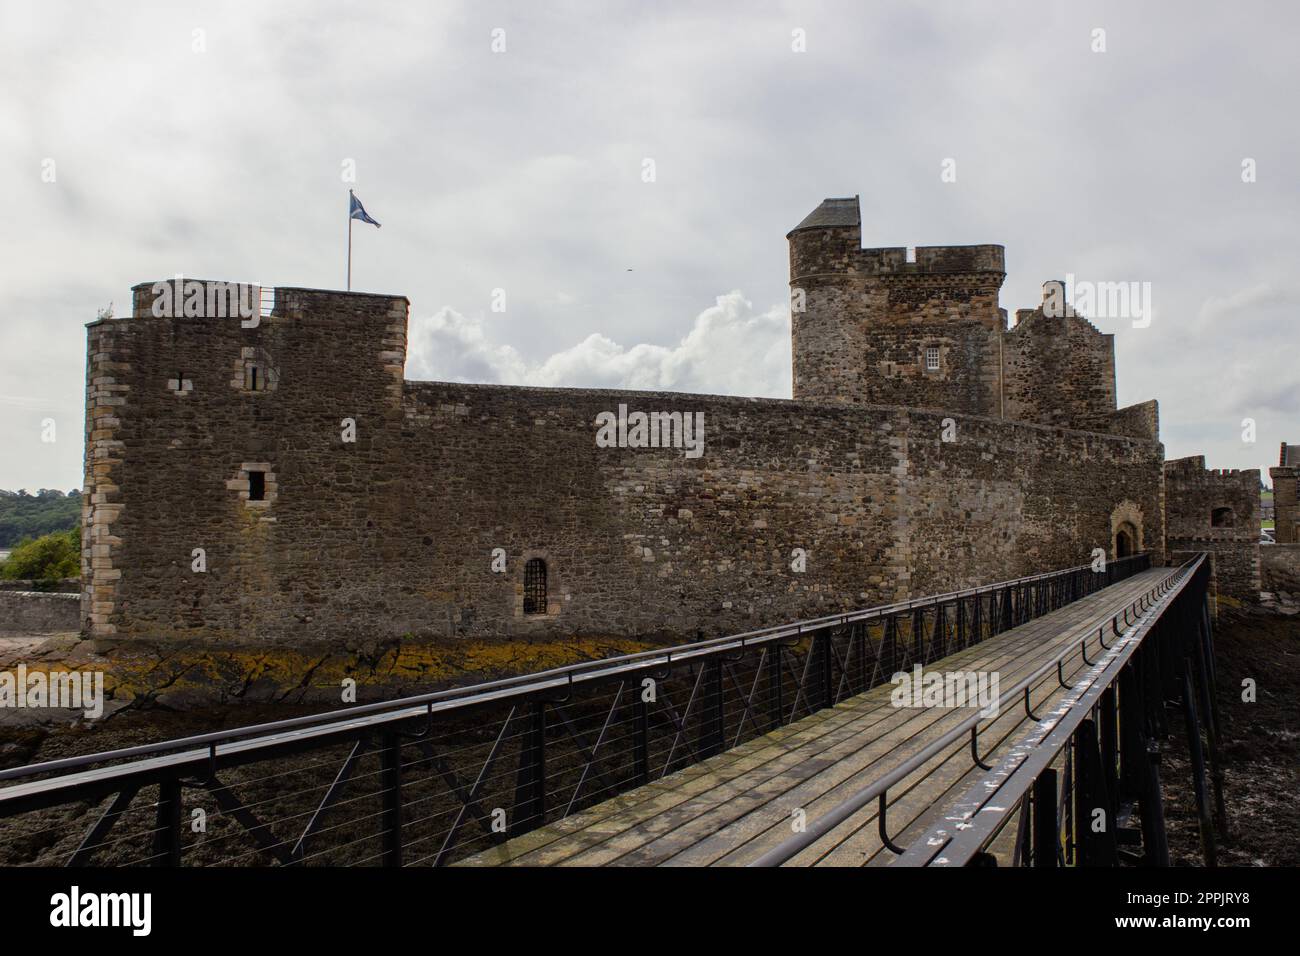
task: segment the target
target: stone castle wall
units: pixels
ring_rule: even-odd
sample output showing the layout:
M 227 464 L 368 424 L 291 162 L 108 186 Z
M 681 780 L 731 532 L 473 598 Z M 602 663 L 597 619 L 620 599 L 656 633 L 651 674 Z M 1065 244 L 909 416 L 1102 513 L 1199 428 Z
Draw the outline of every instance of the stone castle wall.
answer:
M 401 381 L 407 303 L 400 298 L 278 289 L 275 314 L 248 329 L 236 319 L 154 318 L 142 286 L 134 317 L 91 325 L 92 364 L 117 405 L 90 405 L 91 424 L 86 596 L 90 634 L 165 641 L 338 646 L 394 637 L 685 636 L 721 633 L 1085 562 L 1093 548 L 1110 546 L 1112 513 L 1121 507 L 1145 516 L 1147 538 L 1160 541 L 1159 443 L 960 415 L 895 408 L 611 390 L 537 389 Z M 704 454 L 690 459 L 682 448 L 601 448 L 595 441 L 598 415 L 627 410 L 704 414 Z M 535 556 L 548 562 L 548 605 L 544 614 L 523 614 L 523 564 Z M 249 470 L 264 471 L 266 499 L 249 501 Z M 247 389 L 249 362 L 265 362 L 262 391 Z M 506 553 L 504 574 L 492 570 L 496 548 Z M 356 442 L 342 440 L 347 419 L 354 421 Z M 806 571 L 795 572 L 796 548 L 805 551 Z M 205 571 L 194 570 L 194 549 L 202 549 Z
M 1300 544 L 1274 544 L 1260 547 L 1261 567 L 1261 585 L 1264 590 L 1275 592 L 1283 591 L 1300 597 Z
M 1289 544 L 1300 543 L 1300 470 L 1295 463 L 1296 449 L 1284 442 L 1281 446 L 1279 466 L 1269 469 L 1274 493 L 1275 541 L 1279 544 Z
M 385 521 L 384 509 L 401 507 L 395 496 L 379 493 L 393 477 L 399 455 L 407 302 L 401 297 L 335 294 L 296 289 L 277 289 L 276 313 L 247 328 L 240 318 L 154 317 L 154 295 L 147 284 L 136 288 L 132 317 L 97 321 L 89 326 L 86 480 L 83 514 L 83 614 L 91 632 L 99 637 L 121 633 L 208 637 L 254 636 L 264 615 L 278 618 L 291 601 L 300 617 L 312 614 L 287 581 L 297 576 L 312 596 L 308 567 L 358 561 L 355 580 L 379 584 L 383 546 L 367 524 Z M 248 501 L 249 469 L 263 469 L 267 500 Z M 347 417 L 359 422 L 359 441 L 344 447 L 340 422 Z M 197 574 L 191 567 L 201 557 L 208 570 Z
M 1232 470 L 1206 470 L 1203 455 L 1168 461 L 1164 467 L 1167 548 L 1170 552 L 1183 553 L 1208 551 L 1213 554 L 1218 592 L 1236 601 L 1257 601 L 1260 585 L 1260 524 L 1259 511 L 1260 473 L 1258 469 Z
M 1017 324 L 1003 336 L 1003 354 L 1005 398 L 1004 413 L 1007 418 L 1102 432 L 1114 431 L 1116 408 L 1116 385 L 1113 335 L 1103 334 L 1085 319 L 1073 314 L 1049 316 L 1041 309 L 1019 311 Z
M 47 591 L 25 591 L 4 589 L 0 591 L 0 634 L 12 634 L 35 635 L 76 632 L 80 625 L 77 595 L 71 593 Z
M 828 199 L 789 234 L 794 398 L 813 401 L 895 405 L 933 409 L 1156 439 L 1154 409 L 1117 415 L 1114 336 L 1101 332 L 1064 302 L 1064 284 L 1058 284 L 1064 315 L 1045 315 L 1043 307 L 1017 312 L 1017 324 L 1008 330 L 1006 312 L 998 306 L 998 292 L 1005 277 L 1004 248 L 997 245 L 917 247 L 911 259 L 906 248 L 860 248 L 862 231 L 858 199 Z
M 856 200 L 842 210 L 844 224 L 804 224 L 789 233 L 792 310 L 793 396 L 797 400 L 920 407 L 996 417 L 1000 414 L 1001 369 L 998 339 L 1006 320 L 998 305 L 998 291 L 1004 278 L 1002 246 L 919 247 L 910 262 L 905 248 L 862 249 Z M 928 368 L 925 356 L 929 348 L 938 349 L 938 368 Z
M 403 381 L 408 303 L 401 297 L 276 288 L 266 316 L 220 317 L 168 283 L 136 286 L 132 317 L 90 323 L 88 341 L 82 616 L 88 635 L 176 642 L 363 646 L 391 637 L 513 639 L 686 637 L 724 633 L 1087 562 L 1093 552 L 1214 550 L 1220 586 L 1241 597 L 1259 585 L 1257 489 L 1248 493 L 1248 473 L 1206 473 L 1200 461 L 1164 470 L 1156 402 L 1116 409 L 1113 339 L 1070 311 L 1060 319 L 1026 309 L 1010 331 L 997 297 L 1006 269 L 1001 245 L 862 249 L 858 201 L 829 199 L 790 233 L 794 400 Z M 679 447 L 601 447 L 598 421 L 620 411 L 704 416 L 704 450 L 697 458 Z M 546 562 L 545 606 L 525 614 L 525 566 L 535 558 Z M 1232 508 L 1231 527 L 1210 526 L 1211 510 Z M 158 308 L 167 297 L 185 305 L 178 317 Z

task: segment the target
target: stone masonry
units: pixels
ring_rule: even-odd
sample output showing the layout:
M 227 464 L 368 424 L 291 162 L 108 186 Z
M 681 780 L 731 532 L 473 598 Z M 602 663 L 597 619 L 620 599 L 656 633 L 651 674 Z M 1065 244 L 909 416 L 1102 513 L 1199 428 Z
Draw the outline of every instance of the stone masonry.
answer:
M 545 641 L 582 636 L 669 639 L 718 634 L 1088 562 L 1094 552 L 1165 551 L 1165 478 L 1155 402 L 1115 410 L 1113 342 L 1081 318 L 1027 315 L 1010 331 L 996 297 L 1004 275 L 1001 246 L 975 246 L 862 250 L 856 200 L 829 200 L 790 234 L 795 380 L 793 400 L 611 390 L 549 389 L 404 381 L 408 300 L 399 297 L 281 287 L 254 319 L 214 312 L 175 281 L 136 285 L 132 315 L 89 324 L 82 625 L 87 636 L 178 645 L 337 647 L 393 638 Z M 601 443 L 600 420 L 662 412 L 662 441 Z M 703 420 L 703 447 L 698 456 L 671 440 L 674 421 Z M 183 312 L 156 307 L 166 301 L 188 303 Z
M 1259 506 L 1260 474 L 1258 469 L 1234 470 L 1206 470 L 1203 455 L 1165 462 L 1166 525 L 1167 547 L 1172 556 L 1206 550 L 1213 553 L 1215 577 L 1219 594 L 1235 601 L 1257 600 L 1260 589 L 1260 529 Z
M 1297 479 L 1300 474 L 1300 446 L 1281 443 L 1279 466 L 1269 469 L 1274 491 L 1275 539 L 1278 544 L 1300 544 L 1300 484 Z

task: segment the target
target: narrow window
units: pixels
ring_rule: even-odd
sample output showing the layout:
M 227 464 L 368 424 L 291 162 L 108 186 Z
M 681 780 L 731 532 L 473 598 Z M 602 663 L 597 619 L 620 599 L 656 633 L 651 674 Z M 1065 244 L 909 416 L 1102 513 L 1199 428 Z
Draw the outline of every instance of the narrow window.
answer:
M 530 615 L 546 614 L 547 609 L 547 567 L 545 561 L 539 558 L 534 558 L 527 561 L 525 565 L 524 584 L 524 615 Z
M 255 391 L 259 390 L 259 368 L 253 364 L 248 367 L 248 386 L 251 391 Z
M 1214 508 L 1211 517 L 1211 524 L 1215 527 L 1228 527 L 1232 526 L 1233 520 L 1233 513 L 1231 508 Z
M 930 371 L 935 371 L 939 369 L 940 365 L 940 348 L 934 346 L 925 348 L 925 357 L 926 369 Z
M 249 471 L 249 501 L 261 501 L 265 499 L 265 473 L 261 471 Z

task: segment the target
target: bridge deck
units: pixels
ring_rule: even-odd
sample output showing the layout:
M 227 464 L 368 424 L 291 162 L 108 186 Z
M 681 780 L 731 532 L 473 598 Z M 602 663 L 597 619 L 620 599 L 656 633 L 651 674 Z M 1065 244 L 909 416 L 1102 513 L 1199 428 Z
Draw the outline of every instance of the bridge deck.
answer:
M 894 708 L 889 700 L 894 685 L 886 684 L 719 755 L 464 860 L 461 865 L 744 865 L 791 836 L 795 810 L 803 810 L 809 823 L 857 791 L 871 784 L 969 716 L 971 711 L 934 708 Z M 1099 651 L 1098 630 L 1118 611 L 1174 572 L 1170 567 L 1149 570 L 930 665 L 927 670 L 997 671 L 1003 693 L 1047 661 L 1086 640 L 1090 659 Z M 971 786 L 979 772 L 971 760 L 968 737 L 889 790 L 888 823 L 892 842 L 903 846 L 922 834 L 947 802 Z M 874 804 L 789 861 L 793 865 L 888 865 L 895 857 L 879 841 Z M 1009 706 L 979 730 L 981 755 L 987 763 L 1026 728 L 1029 721 L 1022 706 Z M 1064 693 L 1054 677 L 1042 681 L 1030 695 L 1035 712 L 1041 713 Z M 1064 665 L 1067 678 L 1086 667 L 1077 653 Z

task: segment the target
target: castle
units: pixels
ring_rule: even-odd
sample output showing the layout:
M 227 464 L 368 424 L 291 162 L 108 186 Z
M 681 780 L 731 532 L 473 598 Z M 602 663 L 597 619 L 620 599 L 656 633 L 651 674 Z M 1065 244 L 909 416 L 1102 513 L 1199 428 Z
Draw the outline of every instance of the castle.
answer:
M 1070 310 L 1021 310 L 1013 327 L 997 299 L 1005 274 L 1001 245 L 862 249 L 858 200 L 829 198 L 789 233 L 794 378 L 792 400 L 652 392 L 415 382 L 403 379 L 409 304 L 404 297 L 293 288 L 239 291 L 261 308 L 231 313 L 218 283 L 177 280 L 136 285 L 131 316 L 88 324 L 82 626 L 88 637 L 179 643 L 342 645 L 388 638 L 516 640 L 545 636 L 596 635 L 674 638 L 725 633 L 1084 563 L 1100 548 L 1113 557 L 1147 549 L 1162 559 L 1188 549 L 1221 551 L 1219 590 L 1244 597 L 1258 587 L 1258 472 L 1209 472 L 1198 459 L 1165 465 L 1155 401 L 1117 410 L 1113 339 Z

